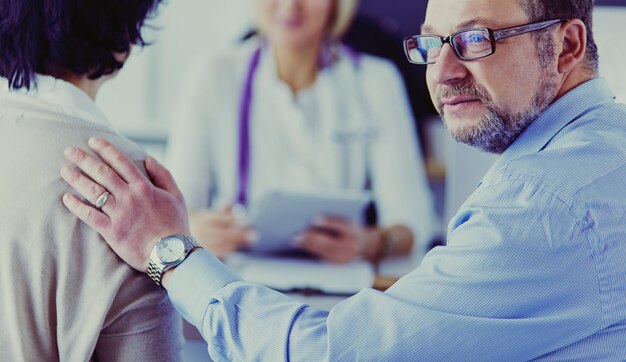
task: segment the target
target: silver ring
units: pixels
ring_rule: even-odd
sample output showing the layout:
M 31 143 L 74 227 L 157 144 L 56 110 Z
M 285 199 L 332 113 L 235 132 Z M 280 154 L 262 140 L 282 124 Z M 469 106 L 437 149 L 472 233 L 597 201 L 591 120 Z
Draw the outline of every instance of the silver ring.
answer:
M 98 209 L 102 209 L 106 203 L 110 195 L 111 194 L 107 191 L 105 191 L 98 197 L 96 201 L 95 206 Z

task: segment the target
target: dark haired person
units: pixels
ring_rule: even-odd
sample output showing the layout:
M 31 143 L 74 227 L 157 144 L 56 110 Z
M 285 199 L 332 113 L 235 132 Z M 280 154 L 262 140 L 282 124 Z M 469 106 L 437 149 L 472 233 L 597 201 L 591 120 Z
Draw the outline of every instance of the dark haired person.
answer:
M 180 359 L 183 344 L 180 320 L 164 292 L 122 262 L 99 238 L 97 234 L 84 226 L 58 202 L 67 188 L 57 172 L 64 162 L 61 153 L 67 143 L 82 144 L 94 133 L 109 139 L 137 160 L 144 158 L 143 150 L 117 135 L 93 101 L 101 84 L 115 75 L 122 66 L 132 44 L 143 45 L 140 30 L 145 19 L 158 6 L 159 0 L 120 1 L 0 0 L 0 187 L 0 337 L 0 361 L 172 361 Z
M 460 141 L 502 155 L 450 223 L 446 246 L 433 249 L 418 268 L 404 277 L 384 293 L 367 289 L 337 305 L 329 312 L 313 309 L 281 294 L 240 280 L 205 250 L 167 255 L 171 266 L 161 279 L 155 271 L 166 245 L 176 245 L 177 236 L 156 241 L 171 234 L 188 232 L 184 203 L 168 171 L 151 161 L 145 164 L 156 188 L 123 156 L 103 142 L 89 142 L 112 168 L 81 152 L 69 157 L 99 183 L 73 173 L 66 179 L 92 202 L 105 187 L 112 195 L 110 208 L 99 211 L 71 196 L 63 197 L 67 206 L 101 234 L 124 260 L 163 284 L 175 304 L 209 341 L 209 352 L 216 360 L 410 361 L 626 361 L 626 105 L 617 104 L 605 81 L 597 76 L 597 55 L 591 30 L 592 0 L 430 0 L 421 35 L 406 39 L 407 54 L 413 63 L 428 64 L 427 79 L 432 98 L 452 135 Z

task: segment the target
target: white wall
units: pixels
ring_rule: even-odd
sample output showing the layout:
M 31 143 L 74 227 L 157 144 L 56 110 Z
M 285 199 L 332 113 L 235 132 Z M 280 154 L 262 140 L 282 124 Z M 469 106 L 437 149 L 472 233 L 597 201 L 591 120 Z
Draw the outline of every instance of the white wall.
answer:
M 169 0 L 160 7 L 157 17 L 148 24 L 159 26 L 160 30 L 145 29 L 144 33 L 153 44 L 143 49 L 135 49 L 124 68 L 115 78 L 104 84 L 98 96 L 97 102 L 118 130 L 125 134 L 161 138 L 165 135 L 169 125 L 170 110 L 176 99 L 177 91 L 189 62 L 199 52 L 218 52 L 236 41 L 250 26 L 250 0 L 244 0 Z
M 604 6 L 600 6 L 595 9 L 593 22 L 594 38 L 599 48 L 600 64 L 600 75 L 606 78 L 614 92 L 616 93 L 618 102 L 626 103 L 626 40 L 624 40 L 624 26 L 626 23 L 626 7 Z
M 446 195 L 444 207 L 444 227 L 447 228 L 447 224 L 468 196 L 475 191 L 478 183 L 498 157 L 498 155 L 487 153 L 466 145 L 459 143 L 448 136 L 446 143 L 446 165 L 447 169 L 446 176 Z

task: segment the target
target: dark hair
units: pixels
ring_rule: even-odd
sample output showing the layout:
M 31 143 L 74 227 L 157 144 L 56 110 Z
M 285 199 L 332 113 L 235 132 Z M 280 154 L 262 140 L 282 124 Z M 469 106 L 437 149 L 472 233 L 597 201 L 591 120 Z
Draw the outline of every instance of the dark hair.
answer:
M 531 21 L 536 21 L 556 19 L 580 19 L 585 24 L 587 32 L 586 64 L 590 71 L 597 72 L 598 68 L 598 49 L 593 37 L 592 24 L 593 0 L 519 0 L 522 7 L 529 16 Z M 536 37 L 542 37 L 538 33 Z
M 31 88 L 35 73 L 50 75 L 58 78 L 67 75 L 86 75 L 92 80 L 112 73 L 123 66 L 123 62 L 116 60 L 114 53 L 128 54 L 132 44 L 142 46 L 146 44 L 141 33 L 141 29 L 147 17 L 155 11 L 161 0 L 0 0 L 0 76 L 8 79 L 10 88 Z

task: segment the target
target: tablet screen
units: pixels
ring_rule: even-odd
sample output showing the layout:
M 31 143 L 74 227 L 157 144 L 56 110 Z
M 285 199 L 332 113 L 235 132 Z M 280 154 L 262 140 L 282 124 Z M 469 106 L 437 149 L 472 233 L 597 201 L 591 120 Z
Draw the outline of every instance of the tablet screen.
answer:
M 328 216 L 342 218 L 352 222 L 363 223 L 366 208 L 371 198 L 368 192 L 345 191 L 318 193 L 320 194 L 310 193 L 286 192 L 281 191 L 268 193 L 262 197 L 257 207 L 251 210 L 249 220 L 250 226 L 259 233 L 259 240 L 249 250 L 256 252 L 274 252 L 294 250 L 291 241 L 295 236 L 308 228 L 318 216 Z

